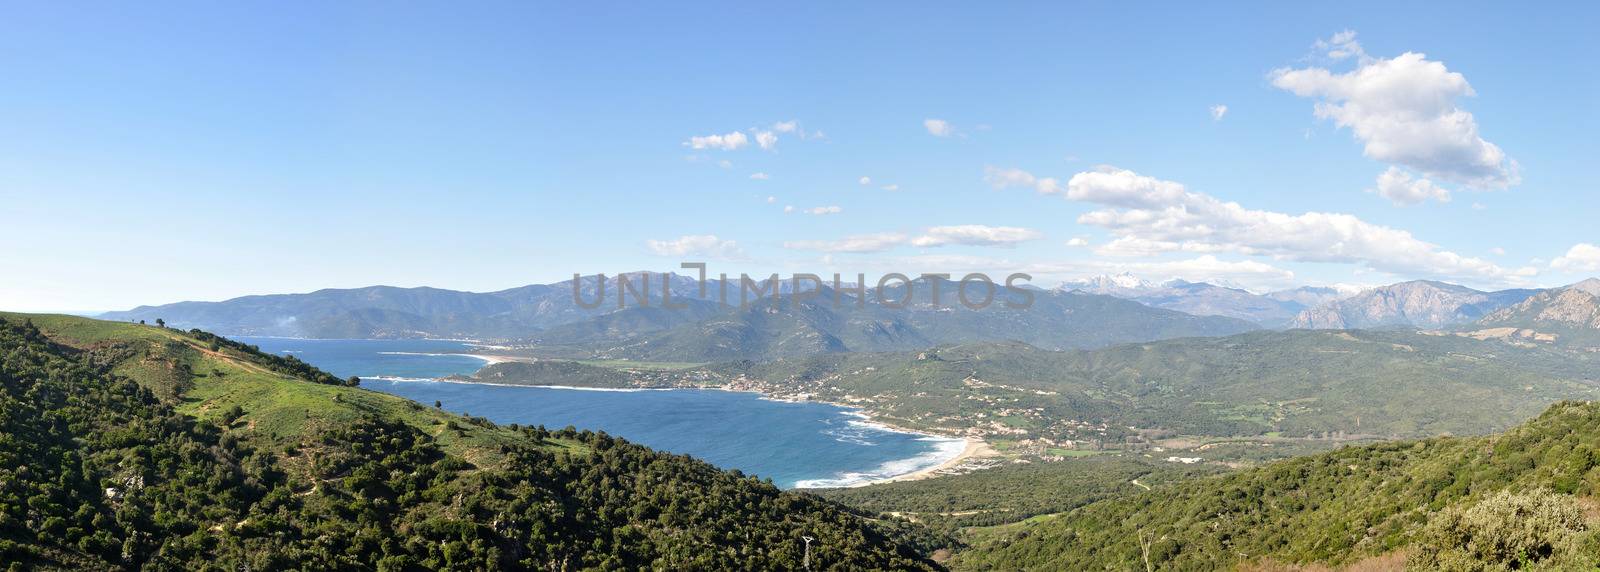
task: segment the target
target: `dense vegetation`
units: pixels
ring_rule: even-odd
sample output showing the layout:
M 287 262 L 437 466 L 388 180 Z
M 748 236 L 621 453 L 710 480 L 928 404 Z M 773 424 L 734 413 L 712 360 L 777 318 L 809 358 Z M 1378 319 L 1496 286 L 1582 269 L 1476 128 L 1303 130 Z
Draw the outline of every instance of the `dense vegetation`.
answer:
M 1600 564 L 1600 532 L 1593 517 L 1582 516 L 1582 506 L 1595 507 L 1594 494 L 1600 491 L 1600 404 L 1568 402 L 1554 405 L 1537 418 L 1501 435 L 1471 438 L 1446 438 L 1345 448 L 1330 453 L 1287 460 L 1218 477 L 1195 480 L 1095 503 L 1015 529 L 957 556 L 958 568 L 989 570 L 1070 570 L 1142 568 L 1146 557 L 1156 569 L 1220 569 L 1246 561 L 1345 564 L 1370 556 L 1409 550 L 1413 565 L 1451 570 L 1591 569 Z
M 1221 338 L 1192 338 L 1116 346 L 1099 350 L 1054 352 L 1014 343 L 967 344 L 917 352 L 815 356 L 712 366 L 721 377 L 765 380 L 773 391 L 804 392 L 834 400 L 871 399 L 869 408 L 898 423 L 938 432 L 999 423 L 1020 435 L 1116 443 L 1135 433 L 1129 426 L 1190 435 L 1241 435 L 1422 437 L 1448 433 L 1481 434 L 1507 428 L 1561 399 L 1588 399 L 1600 392 L 1593 375 L 1600 354 L 1520 347 L 1494 341 L 1393 331 L 1291 331 L 1250 333 Z
M 953 533 L 962 527 L 989 526 L 1019 521 L 1039 515 L 1064 512 L 1086 504 L 1178 480 L 1217 473 L 1219 469 L 1203 465 L 1181 465 L 1148 461 L 1134 457 L 1102 456 L 1054 462 L 1010 464 L 991 469 L 934 479 L 886 483 L 866 487 L 817 490 L 819 496 L 861 509 L 893 514 Z
M 800 567 L 809 535 L 813 569 L 930 568 L 908 542 L 931 538 L 909 526 L 875 522 L 817 497 L 780 491 L 769 483 L 594 433 L 496 426 L 484 420 L 456 417 L 390 396 L 287 376 L 260 353 L 171 330 L 62 317 L 38 317 L 44 332 L 25 317 L 0 315 L 0 560 L 15 568 L 80 569 L 541 569 L 792 569 Z

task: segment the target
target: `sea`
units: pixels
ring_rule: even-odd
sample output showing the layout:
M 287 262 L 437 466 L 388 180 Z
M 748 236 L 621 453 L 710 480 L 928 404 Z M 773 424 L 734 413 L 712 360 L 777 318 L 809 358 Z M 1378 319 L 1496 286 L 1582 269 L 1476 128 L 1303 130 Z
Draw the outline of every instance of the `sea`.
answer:
M 504 424 L 542 425 L 555 430 L 566 426 L 603 432 L 663 451 L 689 455 L 721 467 L 772 480 L 780 488 L 803 488 L 857 486 L 933 467 L 957 456 L 966 445 L 962 440 L 893 430 L 871 422 L 858 410 L 829 404 L 772 400 L 755 393 L 696 389 L 633 390 L 508 386 L 439 381 L 444 376 L 473 373 L 488 362 L 472 355 L 475 347 L 468 342 L 445 340 L 317 340 L 263 337 L 236 337 L 269 353 L 292 355 L 340 377 L 359 376 L 363 387 L 404 397 L 429 405 L 439 401 L 445 410 L 482 417 Z

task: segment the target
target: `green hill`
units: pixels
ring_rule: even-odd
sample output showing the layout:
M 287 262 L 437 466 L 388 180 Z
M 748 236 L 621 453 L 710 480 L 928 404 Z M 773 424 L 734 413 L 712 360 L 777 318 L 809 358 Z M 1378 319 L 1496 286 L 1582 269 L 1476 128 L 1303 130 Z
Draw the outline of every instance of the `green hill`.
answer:
M 347 570 L 784 569 L 799 568 L 804 552 L 803 536 L 815 537 L 810 552 L 814 569 L 935 569 L 911 547 L 916 529 L 861 517 L 843 507 L 681 456 L 658 453 L 602 434 L 495 425 L 485 420 L 460 417 L 396 397 L 353 387 L 292 358 L 277 358 L 207 334 L 70 317 L 0 314 L 0 560 L 17 569 L 334 569 Z
M 1600 403 L 1566 402 L 1555 405 L 1536 418 L 1500 435 L 1383 443 L 1288 460 L 1217 477 L 1178 482 L 1088 505 L 1056 516 L 1005 527 L 955 558 L 953 568 L 976 570 L 1215 570 L 1251 563 L 1259 565 L 1310 564 L 1345 565 L 1366 559 L 1409 560 L 1415 568 L 1453 570 L 1591 570 L 1600 564 L 1600 531 L 1595 494 L 1600 488 Z
M 1048 351 L 1017 343 L 964 344 L 916 352 L 828 355 L 709 366 L 722 377 L 777 393 L 803 393 L 829 400 L 857 402 L 896 422 L 925 429 L 951 431 L 975 427 L 1023 436 L 1084 440 L 1132 434 L 1128 426 L 1194 435 L 1249 435 L 1322 436 L 1330 434 L 1409 437 L 1490 432 L 1507 428 L 1561 399 L 1588 399 L 1600 393 L 1595 354 L 1521 347 L 1460 337 L 1391 331 L 1262 331 L 1221 338 L 1185 338 L 1083 351 Z

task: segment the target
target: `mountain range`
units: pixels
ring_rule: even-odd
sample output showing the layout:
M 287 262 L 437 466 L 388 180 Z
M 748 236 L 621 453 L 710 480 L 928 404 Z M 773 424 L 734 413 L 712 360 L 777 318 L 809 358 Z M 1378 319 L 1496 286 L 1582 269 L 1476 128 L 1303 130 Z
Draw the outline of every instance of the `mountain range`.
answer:
M 1269 328 L 1285 326 L 1304 310 L 1353 295 L 1360 290 L 1347 287 L 1303 287 L 1257 294 L 1241 288 L 1175 279 L 1159 284 L 1142 279 L 1129 273 L 1103 275 L 1062 284 L 1057 289 L 1113 296 L 1139 302 L 1146 305 L 1198 315 L 1222 316 L 1250 321 Z
M 1418 280 L 1369 289 L 1348 298 L 1326 303 L 1302 312 L 1289 323 L 1290 327 L 1316 329 L 1343 329 L 1397 327 L 1438 328 L 1477 320 L 1496 310 L 1522 301 L 1539 292 L 1531 289 L 1515 289 L 1487 292 L 1442 282 Z

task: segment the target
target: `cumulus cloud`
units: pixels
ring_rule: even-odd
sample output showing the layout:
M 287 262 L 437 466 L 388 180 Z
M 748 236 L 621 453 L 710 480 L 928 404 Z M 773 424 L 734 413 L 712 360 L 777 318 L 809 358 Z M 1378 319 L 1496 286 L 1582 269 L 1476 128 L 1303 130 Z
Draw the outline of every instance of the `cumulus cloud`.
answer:
M 953 126 L 945 120 L 931 118 L 923 120 L 923 125 L 929 134 L 940 137 L 951 136 L 954 132 Z
M 750 175 L 749 178 L 753 180 L 769 180 L 770 176 L 763 172 L 757 172 Z
M 830 241 L 787 241 L 782 244 L 785 248 L 801 250 L 811 250 L 834 253 L 858 253 L 881 252 L 905 244 L 910 237 L 903 233 L 896 233 L 892 232 L 850 236 L 843 239 Z
M 1063 244 L 1068 247 L 1077 248 L 1088 247 L 1090 243 L 1087 238 L 1081 237 L 1075 237 L 1068 240 Z
M 795 133 L 799 128 L 798 121 L 794 120 L 774 123 L 772 126 L 773 131 L 781 133 Z
M 1209 107 L 1210 114 L 1214 121 L 1221 121 L 1228 111 L 1228 106 L 1223 104 L 1216 104 Z
M 1299 286 L 1292 271 L 1254 260 L 1226 260 L 1210 254 L 1189 259 L 1147 261 L 1126 261 L 1095 259 L 1084 259 L 1025 263 L 996 257 L 947 254 L 918 254 L 892 257 L 871 261 L 876 266 L 899 268 L 902 272 L 935 271 L 956 273 L 963 272 L 987 272 L 993 275 L 1004 275 L 1014 272 L 1025 272 L 1034 276 L 1033 284 L 1044 285 L 1054 281 L 1077 280 L 1097 275 L 1128 272 L 1149 279 L 1160 281 L 1177 278 L 1236 286 L 1260 292 Z
M 1176 252 L 1203 253 L 1235 253 L 1297 261 L 1359 264 L 1374 270 L 1396 274 L 1430 276 L 1483 283 L 1519 284 L 1538 272 L 1532 268 L 1508 269 L 1482 259 L 1460 255 L 1414 237 L 1410 232 L 1367 222 L 1348 214 L 1312 212 L 1297 215 L 1270 211 L 1248 209 L 1235 202 L 1226 202 L 1209 195 L 1187 190 L 1182 184 L 1141 175 L 1131 171 L 1108 166 L 1074 175 L 1065 186 L 1068 199 L 1109 207 L 1082 214 L 1079 223 L 1108 229 L 1116 238 L 1096 251 L 1103 255 L 1144 256 Z
M 870 185 L 872 182 L 872 178 L 865 176 L 863 176 L 858 179 L 858 183 L 861 185 Z
M 1036 230 L 1018 227 L 998 227 L 981 225 L 934 226 L 925 230 L 924 234 L 911 240 L 911 245 L 919 247 L 934 247 L 952 244 L 983 246 L 1013 246 L 1018 243 L 1042 238 L 1043 234 Z
M 1551 261 L 1550 267 L 1557 270 L 1579 272 L 1600 272 L 1600 246 L 1589 243 L 1579 243 L 1570 248 L 1566 254 Z
M 688 147 L 698 150 L 711 149 L 718 149 L 726 151 L 736 150 L 747 145 L 750 141 L 743 132 L 735 131 L 726 134 L 698 136 L 694 136 L 684 143 Z
M 777 135 L 770 131 L 759 130 L 755 132 L 755 140 L 760 148 L 764 150 L 770 150 L 774 148 L 778 140 Z
M 1462 74 L 1449 71 L 1443 63 L 1428 60 L 1423 53 L 1407 52 L 1393 58 L 1370 58 L 1356 42 L 1354 32 L 1344 32 L 1317 45 L 1330 60 L 1357 58 L 1357 68 L 1340 74 L 1323 67 L 1280 68 L 1269 76 L 1273 85 L 1302 97 L 1315 98 L 1314 114 L 1349 129 L 1364 145 L 1364 154 L 1376 160 L 1403 166 L 1430 178 L 1484 189 L 1505 188 L 1518 183 L 1517 165 L 1499 147 L 1481 138 L 1474 115 L 1458 107 L 1456 99 L 1476 95 Z
M 765 199 L 768 204 L 772 204 L 776 203 L 777 200 L 775 196 L 769 196 Z
M 1062 188 L 1057 180 L 1053 178 L 1041 178 L 1021 169 L 1011 168 L 1000 168 L 986 165 L 984 179 L 993 189 L 1000 190 L 1015 187 L 1032 188 L 1042 194 L 1053 194 L 1061 192 Z
M 1042 238 L 1043 234 L 1036 230 L 1018 227 L 1002 227 L 982 225 L 931 226 L 916 234 L 891 232 L 851 236 L 843 239 L 831 241 L 793 241 L 784 243 L 785 248 L 840 253 L 880 252 L 903 246 L 930 248 L 954 245 L 997 247 L 1011 247 L 1018 243 Z
M 825 215 L 838 214 L 843 212 L 842 207 L 836 206 L 821 206 L 802 210 L 803 213 L 813 215 Z
M 685 235 L 673 240 L 648 240 L 645 245 L 652 253 L 661 256 L 683 257 L 693 256 L 731 260 L 743 259 L 744 254 L 735 241 L 721 239 L 714 235 Z
M 887 185 L 883 185 L 880 189 L 887 191 L 898 191 L 900 187 L 898 184 L 889 184 Z
M 1401 169 L 1392 166 L 1378 176 L 1376 188 L 1370 190 L 1399 206 L 1408 206 L 1415 205 L 1430 199 L 1440 202 L 1448 202 L 1452 199 L 1449 191 L 1424 178 L 1416 178 Z

